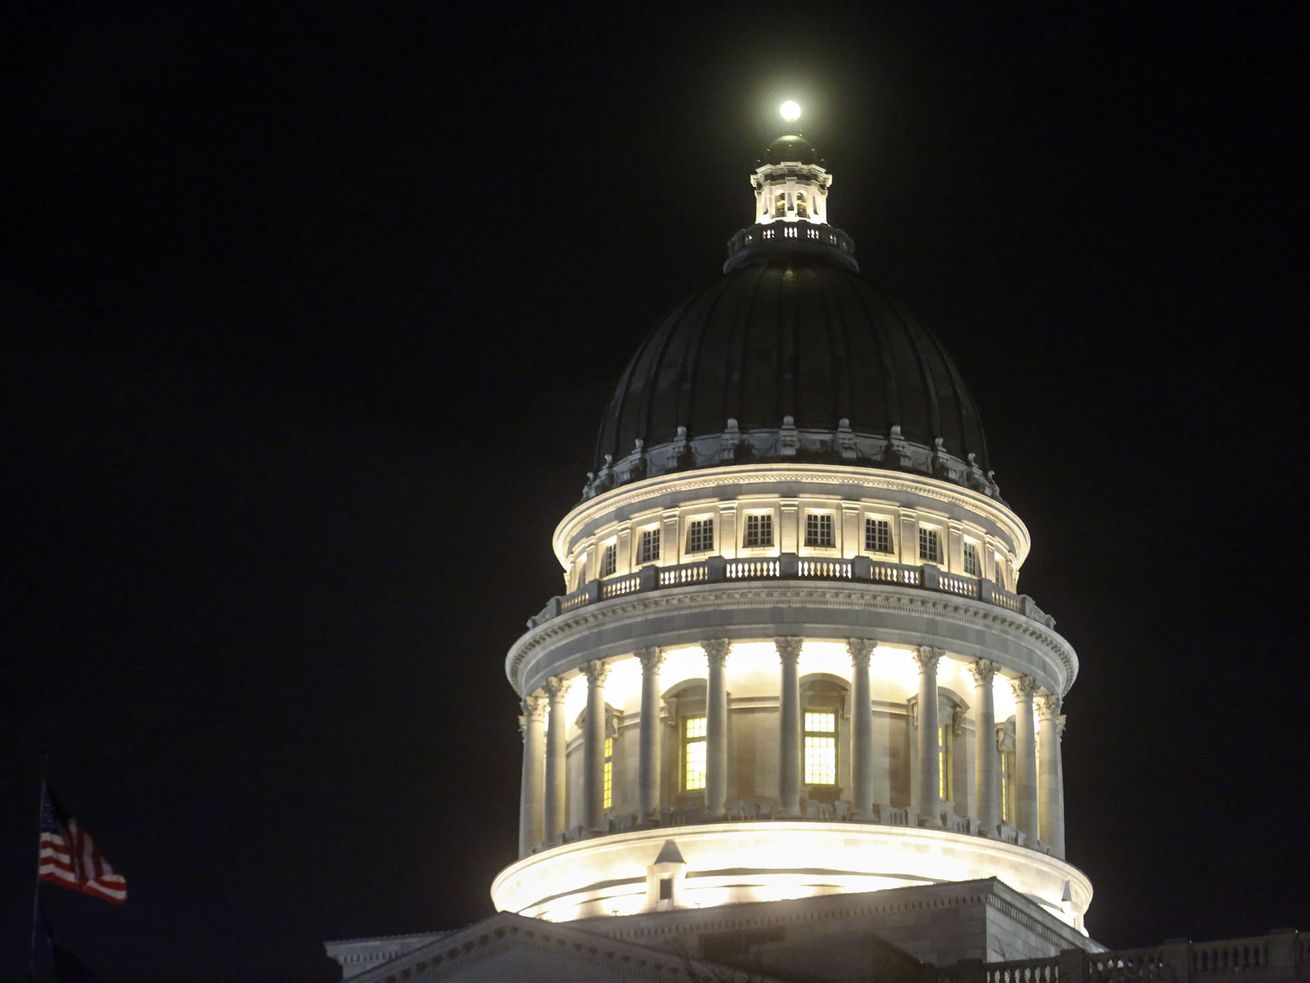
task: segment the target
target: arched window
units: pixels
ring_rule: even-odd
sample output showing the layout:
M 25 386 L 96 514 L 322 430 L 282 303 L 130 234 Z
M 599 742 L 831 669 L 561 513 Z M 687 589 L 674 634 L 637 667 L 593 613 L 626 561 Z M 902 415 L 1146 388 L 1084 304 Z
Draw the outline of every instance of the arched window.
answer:
M 1001 821 L 1012 826 L 1016 823 L 1015 790 L 1015 753 L 1016 749 L 1015 722 L 1012 718 L 996 727 L 996 736 L 1000 767 L 1000 803 Z
M 774 203 L 774 213 L 775 217 L 785 217 L 787 210 L 787 203 L 786 194 L 782 192 L 778 192 L 775 196 Z
M 795 193 L 795 210 L 799 218 L 808 218 L 809 212 L 806 194 L 802 190 Z
M 802 780 L 808 788 L 808 798 L 831 803 L 841 796 L 843 779 L 849 766 L 842 751 L 850 737 L 847 715 L 848 684 L 839 678 L 825 675 L 818 675 L 801 680 L 802 731 Z

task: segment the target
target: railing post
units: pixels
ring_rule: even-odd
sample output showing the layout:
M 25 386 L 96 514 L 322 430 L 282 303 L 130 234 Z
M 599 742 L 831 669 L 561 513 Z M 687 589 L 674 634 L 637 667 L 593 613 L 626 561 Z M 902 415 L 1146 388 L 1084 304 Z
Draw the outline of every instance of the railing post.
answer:
M 1168 939 L 1156 949 L 1159 954 L 1162 965 L 1165 969 L 1170 983 L 1186 983 L 1190 978 L 1190 954 L 1191 942 L 1187 939 Z
M 797 553 L 781 553 L 779 557 L 779 573 L 781 578 L 795 578 L 799 576 L 799 558 Z
M 921 579 L 921 583 L 924 589 L 935 590 L 940 590 L 940 570 L 936 565 L 930 564 L 922 564 L 920 567 Z
M 852 579 L 859 581 L 872 581 L 873 562 L 871 558 L 867 556 L 856 556 L 851 559 Z
M 979 589 L 978 600 L 988 603 L 994 603 L 994 586 L 993 582 L 985 578 L 980 578 L 978 582 Z
M 1303 979 L 1304 976 L 1296 972 L 1297 949 L 1297 932 L 1290 928 L 1274 929 L 1267 933 L 1268 968 L 1277 972 L 1280 977 L 1288 979 Z
M 639 583 L 638 592 L 645 592 L 657 589 L 659 571 L 657 566 L 653 565 L 648 565 L 641 568 L 638 573 Z
M 1020 596 L 1022 608 L 1022 613 L 1027 617 L 1039 620 L 1040 616 L 1040 610 L 1029 595 L 1024 594 Z
M 958 983 L 986 983 L 986 967 L 982 959 L 969 959 L 959 960 L 956 966 L 955 976 Z
M 708 582 L 721 582 L 726 580 L 726 559 L 721 555 L 714 555 L 707 558 L 706 562 L 707 578 Z
M 552 597 L 546 606 L 545 615 L 546 619 L 552 619 L 559 616 L 560 612 L 561 597 L 558 595 Z
M 1084 950 L 1077 948 L 1062 950 L 1059 955 L 1059 977 L 1060 983 L 1086 983 L 1088 976 L 1088 961 L 1087 954 Z
M 586 603 L 591 604 L 598 602 L 601 598 L 601 582 L 598 580 L 591 580 L 584 585 L 584 589 L 587 600 Z

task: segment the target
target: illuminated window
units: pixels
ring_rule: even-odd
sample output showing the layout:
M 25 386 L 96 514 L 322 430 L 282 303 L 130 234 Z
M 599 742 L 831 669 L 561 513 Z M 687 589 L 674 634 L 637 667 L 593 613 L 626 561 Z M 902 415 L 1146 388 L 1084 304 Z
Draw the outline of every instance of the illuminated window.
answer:
M 616 572 L 616 545 L 612 543 L 605 546 L 601 566 L 600 577 L 606 577 L 612 575 Z
M 1013 768 L 1013 754 L 1003 750 L 1000 754 L 1001 774 L 1000 784 L 1001 800 L 1001 821 L 1013 824 L 1013 797 L 1012 790 Z
M 780 192 L 775 195 L 774 212 L 776 217 L 784 217 L 787 210 L 786 194 Z
M 691 520 L 688 527 L 687 548 L 688 553 L 711 552 L 714 547 L 714 525 L 712 519 Z
M 940 535 L 936 530 L 920 527 L 918 531 L 919 549 L 919 559 L 923 562 L 941 563 L 941 540 Z
M 795 207 L 798 217 L 803 218 L 808 217 L 809 212 L 805 193 L 798 191 L 795 196 Z
M 811 547 L 825 547 L 830 548 L 835 546 L 834 520 L 832 513 L 807 512 L 805 526 L 805 545 Z
M 979 577 L 980 566 L 978 550 L 974 544 L 966 542 L 964 545 L 964 572 L 969 575 Z
M 638 563 L 644 564 L 658 561 L 660 552 L 660 529 L 657 527 L 641 531 L 639 540 L 638 557 Z
M 865 526 L 865 550 L 869 552 L 885 553 L 889 554 L 893 552 L 890 520 L 866 517 Z
M 953 785 L 951 743 L 953 732 L 949 725 L 939 725 L 937 732 L 937 746 L 936 750 L 938 766 L 938 797 L 943 800 L 951 800 Z
M 836 784 L 837 767 L 836 752 L 836 712 L 806 710 L 804 714 L 804 780 L 807 784 L 830 785 Z
M 606 810 L 613 806 L 613 764 L 614 738 L 606 738 L 604 746 L 603 789 L 603 806 Z
M 683 718 L 683 791 L 703 790 L 706 786 L 706 752 L 707 718 L 703 716 Z
M 746 519 L 745 536 L 743 545 L 747 548 L 771 547 L 773 543 L 772 514 L 747 514 Z

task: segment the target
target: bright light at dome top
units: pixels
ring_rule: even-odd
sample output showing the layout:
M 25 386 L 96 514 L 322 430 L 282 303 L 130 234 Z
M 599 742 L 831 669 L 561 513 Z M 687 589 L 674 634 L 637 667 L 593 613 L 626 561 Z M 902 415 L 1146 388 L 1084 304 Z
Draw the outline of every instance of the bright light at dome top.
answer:
M 801 107 L 795 100 L 787 100 L 780 105 L 780 113 L 783 119 L 788 122 L 793 122 L 799 119 L 801 114 Z

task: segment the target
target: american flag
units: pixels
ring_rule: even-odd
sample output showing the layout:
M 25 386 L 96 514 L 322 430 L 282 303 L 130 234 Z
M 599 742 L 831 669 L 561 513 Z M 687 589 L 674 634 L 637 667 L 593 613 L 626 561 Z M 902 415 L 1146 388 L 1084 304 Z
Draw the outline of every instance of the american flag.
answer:
M 40 881 L 49 881 L 63 887 L 119 904 L 126 901 L 126 882 L 122 876 L 114 872 L 95 847 L 91 838 L 73 818 L 67 816 L 57 807 L 48 790 L 42 789 L 38 874 Z

